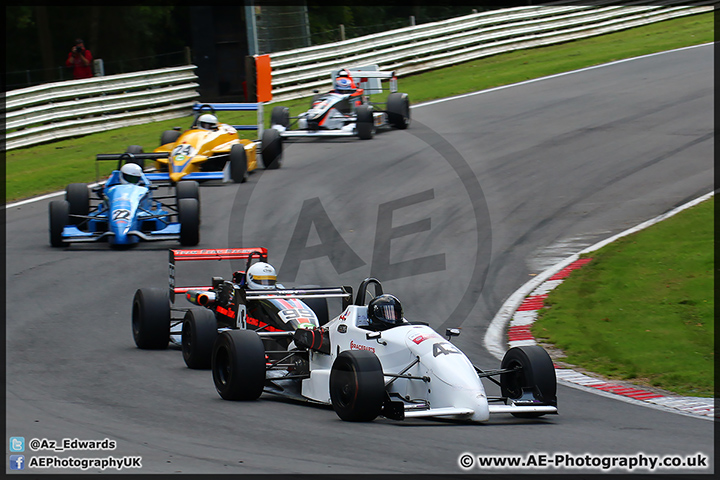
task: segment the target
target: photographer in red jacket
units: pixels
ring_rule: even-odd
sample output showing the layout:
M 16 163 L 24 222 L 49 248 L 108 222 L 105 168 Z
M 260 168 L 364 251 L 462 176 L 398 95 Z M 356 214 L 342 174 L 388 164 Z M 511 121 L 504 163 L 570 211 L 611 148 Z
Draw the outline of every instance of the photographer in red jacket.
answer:
M 92 67 L 92 62 L 93 58 L 90 50 L 86 49 L 84 46 L 83 40 L 78 38 L 71 50 L 66 61 L 66 66 L 73 68 L 73 75 L 74 79 L 78 79 L 89 78 L 93 76 Z

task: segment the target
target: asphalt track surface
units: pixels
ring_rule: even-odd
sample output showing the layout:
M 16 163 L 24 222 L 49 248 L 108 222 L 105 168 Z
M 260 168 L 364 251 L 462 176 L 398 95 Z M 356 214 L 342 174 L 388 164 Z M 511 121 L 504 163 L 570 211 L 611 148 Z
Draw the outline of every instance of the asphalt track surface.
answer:
M 434 327 L 461 326 L 462 333 L 455 343 L 481 368 L 495 368 L 499 362 L 482 347 L 486 327 L 505 299 L 554 257 L 565 258 L 553 245 L 579 249 L 642 222 L 713 189 L 713 46 L 703 46 L 627 61 L 415 108 L 410 129 L 380 133 L 372 140 L 299 141 L 286 145 L 284 166 L 276 171 L 256 171 L 246 183 L 202 186 L 201 248 L 266 246 L 284 284 L 358 285 L 365 276 L 376 275 L 403 303 L 407 319 L 428 321 Z M 105 244 L 52 249 L 47 242 L 47 200 L 7 209 L 7 385 L 6 437 L 116 439 L 118 448 L 111 452 L 41 453 L 74 457 L 141 456 L 143 468 L 129 473 L 461 473 L 457 460 L 462 453 L 495 454 L 561 453 L 605 455 L 708 455 L 713 472 L 713 423 L 623 402 L 559 385 L 559 415 L 527 420 L 498 416 L 482 426 L 432 420 L 398 422 L 381 419 L 365 424 L 343 423 L 330 408 L 306 405 L 265 395 L 256 403 L 224 402 L 215 392 L 210 372 L 187 370 L 179 350 L 141 351 L 133 343 L 130 326 L 131 300 L 137 287 L 166 287 L 168 244 L 144 244 L 129 251 L 112 250 Z M 206 280 L 213 275 L 228 276 L 241 266 L 228 262 L 196 263 L 181 272 Z M 550 472 L 531 468 L 501 472 Z M 571 473 L 597 473 L 601 470 L 567 470 Z

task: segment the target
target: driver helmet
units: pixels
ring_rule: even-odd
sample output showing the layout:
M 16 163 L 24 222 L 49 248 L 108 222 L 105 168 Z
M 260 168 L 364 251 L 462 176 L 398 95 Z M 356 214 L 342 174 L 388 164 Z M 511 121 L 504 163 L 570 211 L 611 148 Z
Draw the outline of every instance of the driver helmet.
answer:
M 385 330 L 400 325 L 404 323 L 403 312 L 401 304 L 395 296 L 387 294 L 383 294 L 376 297 L 370 301 L 367 308 L 368 320 L 369 325 L 375 330 Z
M 335 81 L 335 90 L 339 92 L 344 92 L 342 91 L 350 92 L 355 90 L 355 86 L 353 81 L 347 70 L 341 70 L 337 75 Z
M 215 115 L 209 114 L 202 114 L 198 119 L 198 128 L 206 130 L 217 130 L 218 121 Z
M 137 184 L 141 181 L 142 177 L 142 168 L 138 164 L 132 163 L 127 163 L 121 167 L 121 183 Z
M 270 264 L 262 262 L 257 262 L 249 268 L 246 275 L 247 281 L 247 286 L 251 289 L 255 290 L 264 289 L 272 289 L 276 288 L 276 283 L 277 277 L 275 268 Z

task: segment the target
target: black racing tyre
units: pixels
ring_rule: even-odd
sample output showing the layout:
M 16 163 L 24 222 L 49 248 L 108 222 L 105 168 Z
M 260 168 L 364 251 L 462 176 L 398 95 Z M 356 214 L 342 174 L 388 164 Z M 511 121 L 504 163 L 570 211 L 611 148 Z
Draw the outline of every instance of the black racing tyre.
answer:
M 153 288 L 137 289 L 134 296 L 132 310 L 132 329 L 134 341 L 139 349 L 164 349 L 168 346 L 170 335 L 170 305 L 168 293 L 166 289 Z
M 236 144 L 231 147 L 229 160 L 230 164 L 230 174 L 231 178 L 234 183 L 244 183 L 247 179 L 247 172 L 248 168 L 247 157 L 243 144 Z
M 180 225 L 180 243 L 184 246 L 196 246 L 199 242 L 199 226 L 200 222 L 199 211 L 199 202 L 193 198 L 183 198 L 178 200 L 178 218 Z
M 261 152 L 262 162 L 265 169 L 276 169 L 280 168 L 282 161 L 282 152 L 283 148 L 281 135 L 276 129 L 264 129 L 261 141 Z
M 86 219 L 75 217 L 73 215 L 86 216 L 89 214 L 90 204 L 90 193 L 86 183 L 72 183 L 67 186 L 65 198 L 69 205 L 70 224 L 75 225 L 81 224 Z
M 213 312 L 205 308 L 191 308 L 185 314 L 182 327 L 182 351 L 184 360 L 187 366 L 192 369 L 209 369 L 211 365 L 212 352 L 213 346 L 217 336 L 217 321 Z
M 501 361 L 501 369 L 511 369 L 517 367 L 522 367 L 519 371 L 501 374 L 500 378 L 501 390 L 501 395 L 513 399 L 520 399 L 525 391 L 532 393 L 535 399 L 547 404 L 556 406 L 557 402 L 556 394 L 557 384 L 554 366 L 550 356 L 542 347 L 535 345 L 514 347 L 508 350 Z M 512 415 L 523 418 L 532 418 L 542 416 L 544 413 L 518 413 Z
M 62 235 L 63 231 L 69 220 L 69 213 L 70 203 L 64 200 L 50 202 L 49 207 L 49 237 L 51 246 L 56 247 L 62 247 L 66 245 L 66 243 L 63 239 Z
M 395 92 L 389 94 L 387 100 L 386 109 L 388 116 L 388 120 L 391 126 L 400 129 L 407 129 L 410 123 L 410 117 L 409 98 L 406 93 L 401 93 Z
M 212 351 L 212 359 L 211 364 L 213 379 L 216 389 L 222 398 L 226 400 L 257 400 L 262 393 L 265 381 L 266 369 L 265 350 L 261 339 L 254 331 L 246 330 L 226 330 L 216 338 Z
M 144 153 L 142 147 L 138 145 L 131 145 L 127 148 L 125 153 L 136 154 L 140 153 Z M 138 165 L 142 168 L 144 168 L 144 159 L 137 159 L 133 158 L 132 160 L 128 160 L 127 163 L 134 163 Z
M 359 105 L 356 110 L 357 117 L 356 120 L 356 129 L 358 137 L 363 140 L 372 138 L 374 133 L 374 127 L 373 110 L 371 106 L 367 105 Z
M 191 198 L 197 200 L 198 204 L 198 212 L 199 218 L 201 218 L 200 211 L 200 201 L 199 186 L 198 182 L 189 180 L 184 180 L 186 181 L 181 181 L 176 184 L 176 202 L 179 202 L 180 199 L 187 198 Z
M 180 136 L 182 132 L 175 130 L 165 130 L 161 135 L 160 142 L 160 146 L 172 143 L 175 143 Z
M 289 107 L 277 106 L 272 109 L 271 115 L 271 125 L 280 125 L 284 127 L 284 128 L 288 128 L 290 124 L 290 118 Z
M 337 415 L 344 421 L 361 422 L 368 422 L 374 420 L 381 412 L 386 394 L 381 363 L 375 354 L 369 351 L 347 351 L 340 352 L 331 367 L 329 386 L 332 405 Z
M 179 202 L 179 200 L 185 198 L 192 198 L 199 201 L 199 185 L 197 181 L 184 180 L 186 181 L 181 181 L 176 184 L 176 198 Z

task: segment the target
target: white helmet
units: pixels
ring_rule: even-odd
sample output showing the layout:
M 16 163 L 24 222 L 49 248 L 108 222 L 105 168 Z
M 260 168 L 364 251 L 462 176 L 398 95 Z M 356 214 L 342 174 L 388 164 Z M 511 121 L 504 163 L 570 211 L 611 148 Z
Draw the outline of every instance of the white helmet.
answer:
M 209 114 L 202 114 L 198 119 L 197 124 L 199 128 L 207 130 L 217 130 L 218 121 L 215 115 Z
M 263 262 L 259 262 L 252 265 L 248 270 L 246 275 L 248 287 L 253 290 L 262 289 L 274 289 L 276 285 L 276 280 L 277 278 L 276 271 L 272 265 Z
M 122 183 L 138 184 L 142 177 L 142 168 L 138 164 L 132 163 L 127 163 L 121 167 L 121 179 Z

